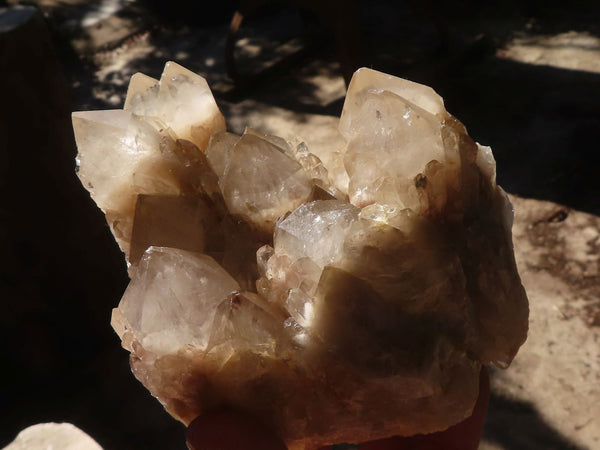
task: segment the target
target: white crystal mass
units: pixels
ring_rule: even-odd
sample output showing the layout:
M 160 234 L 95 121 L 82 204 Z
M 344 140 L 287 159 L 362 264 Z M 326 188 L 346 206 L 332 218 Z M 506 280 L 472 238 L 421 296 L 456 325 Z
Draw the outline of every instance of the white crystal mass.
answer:
M 78 148 L 79 177 L 103 212 L 129 263 L 131 281 L 111 321 L 130 353 L 133 373 L 176 418 L 187 424 L 208 408 L 226 406 L 250 412 L 274 428 L 293 449 L 309 449 L 340 442 L 358 442 L 390 436 L 437 432 L 468 417 L 477 398 L 480 364 L 509 365 L 527 335 L 528 303 L 515 266 L 511 240 L 512 210 L 506 195 L 495 183 L 495 162 L 490 149 L 474 143 L 461 123 L 446 112 L 442 100 L 431 88 L 368 69 L 357 70 L 350 85 L 338 128 L 346 145 L 313 155 L 304 143 L 294 146 L 280 138 L 248 129 L 241 137 L 224 131 L 224 122 L 205 80 L 173 63 L 167 63 L 160 82 L 139 73 L 132 78 L 124 110 L 73 113 L 73 121 Z

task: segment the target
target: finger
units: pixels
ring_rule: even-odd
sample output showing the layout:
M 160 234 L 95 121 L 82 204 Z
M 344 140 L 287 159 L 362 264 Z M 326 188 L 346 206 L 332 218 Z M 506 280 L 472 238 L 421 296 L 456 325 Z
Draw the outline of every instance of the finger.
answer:
M 422 435 L 410 437 L 394 437 L 370 442 L 361 445 L 360 450 L 477 450 L 481 436 L 489 403 L 490 390 L 489 377 L 487 370 L 484 366 L 480 373 L 480 389 L 478 398 L 470 417 L 444 431 L 427 435 Z
M 286 450 L 286 446 L 280 438 L 263 424 L 240 413 L 226 410 L 220 410 L 206 413 L 200 416 L 190 423 L 186 435 L 187 445 L 190 450 L 242 450 L 253 449 L 276 450 Z

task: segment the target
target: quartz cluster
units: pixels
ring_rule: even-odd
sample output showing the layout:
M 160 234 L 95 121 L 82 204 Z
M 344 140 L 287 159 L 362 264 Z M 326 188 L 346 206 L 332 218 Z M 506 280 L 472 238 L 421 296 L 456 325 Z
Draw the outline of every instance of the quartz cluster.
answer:
M 459 422 L 470 414 L 478 393 L 478 377 L 481 364 L 508 366 L 527 336 L 528 302 L 516 269 L 511 240 L 512 210 L 507 197 L 495 181 L 495 163 L 491 150 L 472 141 L 462 124 L 445 110 L 442 98 L 429 87 L 364 68 L 357 71 L 351 81 L 338 127 L 345 145 L 314 155 L 303 141 L 294 143 L 247 128 L 242 137 L 225 131 L 225 122 L 204 79 L 170 61 L 158 81 L 138 73 L 132 78 L 124 110 L 73 113 L 80 179 L 103 212 L 127 260 L 131 281 L 111 322 L 130 354 L 134 374 L 174 417 L 187 424 L 206 409 L 227 405 L 252 414 L 277 430 L 291 448 L 308 449 L 339 442 L 359 442 L 388 436 L 435 432 Z

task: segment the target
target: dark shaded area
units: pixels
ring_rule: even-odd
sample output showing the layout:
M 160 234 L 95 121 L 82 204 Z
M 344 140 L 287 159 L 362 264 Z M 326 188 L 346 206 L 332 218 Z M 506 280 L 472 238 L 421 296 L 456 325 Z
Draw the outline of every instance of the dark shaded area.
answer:
M 489 442 L 500 445 L 504 448 L 524 450 L 580 450 L 581 448 L 568 440 L 545 422 L 538 412 L 531 404 L 521 401 L 507 398 L 492 394 L 488 414 L 484 428 L 484 438 Z
M 46 9 L 47 23 L 37 15 L 13 30 L 0 29 L 0 246 L 5 256 L 0 264 L 0 296 L 6 309 L 0 317 L 0 337 L 4 343 L 4 369 L 0 377 L 0 393 L 6 406 L 1 415 L 0 446 L 10 442 L 21 428 L 43 421 L 70 421 L 88 432 L 106 449 L 142 448 L 147 449 L 183 448 L 183 430 L 130 374 L 126 354 L 109 325 L 110 313 L 127 285 L 124 261 L 101 215 L 74 175 L 75 150 L 70 121 L 71 110 L 113 107 L 95 96 L 91 88 L 109 90 L 122 97 L 127 87 L 113 82 L 123 75 L 116 71 L 106 82 L 94 78 L 96 49 L 75 49 L 71 43 L 72 36 L 86 36 L 76 25 L 75 6 Z M 362 2 L 357 14 L 362 45 L 361 64 L 431 85 L 445 98 L 447 109 L 465 123 L 475 140 L 493 147 L 498 164 L 498 182 L 514 194 L 550 200 L 600 215 L 597 138 L 600 122 L 600 74 L 521 64 L 496 57 L 496 52 L 515 31 L 526 29 L 539 33 L 556 33 L 574 30 L 600 35 L 600 9 L 595 1 L 502 1 L 484 5 L 473 0 L 414 2 Z M 133 9 L 115 12 L 123 19 L 140 17 L 130 34 L 149 30 L 155 52 L 132 63 L 137 69 L 157 77 L 167 59 L 175 59 L 192 70 L 205 72 L 225 110 L 245 98 L 306 113 L 340 114 L 343 98 L 324 105 L 311 101 L 316 87 L 302 82 L 302 75 L 320 72 L 340 75 L 340 60 L 333 34 L 325 22 L 315 44 L 299 58 L 235 92 L 222 67 L 212 70 L 207 57 L 221 58 L 225 49 L 211 39 L 224 35 L 234 2 L 221 2 L 218 13 L 209 17 L 197 9 L 200 2 L 136 2 Z M 484 437 L 508 448 L 576 449 L 540 418 L 532 405 L 493 396 Z M 285 9 L 273 9 L 246 22 L 240 35 L 284 42 L 298 30 L 296 13 Z M 99 50 L 110 51 L 123 43 L 120 38 Z M 251 70 L 252 59 L 241 57 L 242 68 Z M 274 51 L 261 55 L 264 60 L 277 56 Z
M 600 155 L 597 151 L 597 131 L 600 127 L 600 74 L 524 64 L 489 56 L 478 64 L 468 65 L 440 81 L 438 91 L 444 97 L 448 110 L 466 124 L 472 137 L 482 144 L 492 146 L 497 163 L 498 181 L 507 191 L 526 197 L 548 200 L 595 214 L 600 214 L 600 203 L 598 199 L 600 184 L 596 175 L 600 160 Z
M 126 353 L 119 348 L 119 339 L 108 325 L 111 309 L 125 288 L 127 279 L 123 259 L 99 211 L 74 176 L 76 154 L 70 120 L 72 106 L 69 88 L 53 49 L 45 24 L 40 15 L 22 10 L 11 19 L 15 26 L 11 29 L 4 14 L 0 39 L 0 98 L 0 206 L 0 243 L 4 256 L 0 262 L 0 297 L 5 308 L 0 316 L 0 339 L 3 344 L 3 369 L 0 375 L 0 393 L 6 405 L 1 414 L 0 446 L 12 440 L 19 430 L 34 423 L 52 421 L 66 421 L 75 423 L 95 437 L 106 448 L 152 448 L 157 435 L 181 436 L 181 426 L 172 421 L 164 420 L 162 409 L 129 374 Z
M 367 49 L 361 65 L 411 79 L 431 86 L 443 96 L 448 110 L 466 125 L 472 135 L 480 144 L 492 146 L 498 165 L 498 182 L 509 192 L 523 196 L 549 200 L 595 214 L 600 214 L 600 203 L 597 199 L 600 183 L 595 174 L 600 162 L 600 153 L 596 151 L 596 130 L 600 129 L 600 74 L 516 62 L 498 57 L 495 51 L 504 45 L 513 31 L 507 26 L 528 24 L 538 33 L 556 33 L 576 30 L 597 33 L 600 28 L 600 8 L 593 8 L 590 3 L 580 2 L 566 11 L 553 1 L 543 7 L 534 2 L 517 7 L 509 2 L 498 3 L 492 7 L 475 6 L 471 11 L 466 4 L 478 2 L 460 2 L 452 9 L 444 2 L 435 2 L 443 6 L 436 12 L 444 21 L 449 34 L 442 36 L 424 6 L 427 2 L 409 2 L 404 9 L 383 2 L 376 8 L 362 9 L 363 40 Z M 303 113 L 340 115 L 344 98 L 325 106 L 306 103 L 301 100 L 310 95 L 310 87 L 287 80 L 284 86 L 281 80 L 269 81 L 269 90 L 280 89 L 286 93 L 280 100 L 260 86 L 251 94 L 252 98 Z M 538 11 L 539 18 L 527 19 L 522 13 L 531 9 Z
M 210 9 L 207 9 L 206 4 L 200 1 L 178 0 L 170 0 L 167 2 L 160 0 L 140 0 L 146 9 L 157 17 L 160 17 L 161 24 L 172 26 L 183 26 L 187 25 L 200 26 L 213 26 L 216 24 L 228 24 L 237 6 L 237 0 L 220 0 L 211 4 Z

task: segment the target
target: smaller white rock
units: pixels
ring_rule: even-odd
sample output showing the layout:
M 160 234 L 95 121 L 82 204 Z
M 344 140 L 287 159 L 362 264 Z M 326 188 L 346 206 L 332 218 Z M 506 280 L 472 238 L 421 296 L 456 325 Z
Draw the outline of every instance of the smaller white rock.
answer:
M 15 440 L 2 450 L 102 450 L 102 448 L 97 442 L 84 432 L 75 426 L 69 423 L 41 423 L 26 428 L 19 433 Z

